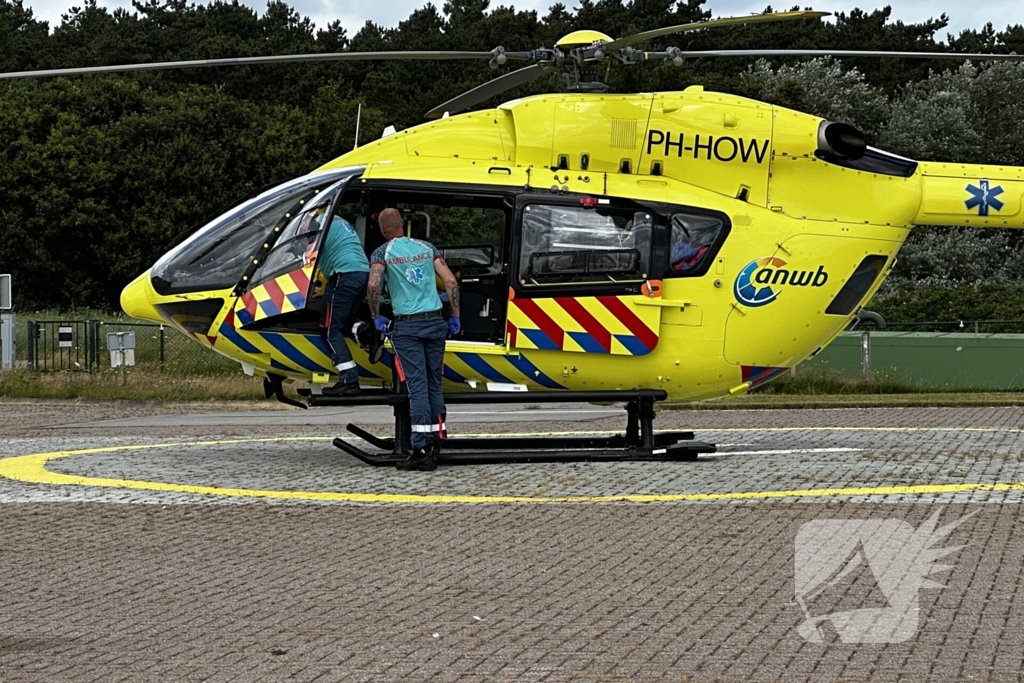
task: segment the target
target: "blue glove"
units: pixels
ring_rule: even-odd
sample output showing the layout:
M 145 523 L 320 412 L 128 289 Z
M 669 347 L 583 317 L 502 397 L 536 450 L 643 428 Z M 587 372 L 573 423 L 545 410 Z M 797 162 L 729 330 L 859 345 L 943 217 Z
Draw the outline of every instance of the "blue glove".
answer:
M 387 317 L 382 315 L 379 315 L 373 319 L 375 328 L 382 334 L 386 336 L 390 333 L 388 327 L 389 327 L 390 321 Z
M 449 337 L 453 337 L 458 334 L 461 329 L 461 324 L 459 316 L 451 316 L 448 320 Z

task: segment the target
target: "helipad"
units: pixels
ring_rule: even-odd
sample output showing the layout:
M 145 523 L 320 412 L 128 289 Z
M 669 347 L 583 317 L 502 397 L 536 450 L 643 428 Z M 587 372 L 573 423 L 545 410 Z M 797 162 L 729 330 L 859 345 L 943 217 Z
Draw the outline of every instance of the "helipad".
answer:
M 0 404 L 0 510 L 4 518 L 0 565 L 6 584 L 0 610 L 0 679 L 52 681 L 132 680 L 321 681 L 804 680 L 1018 680 L 1024 663 L 1024 526 L 1020 522 L 1024 480 L 1024 408 L 661 412 L 655 426 L 665 430 L 691 429 L 721 449 L 698 462 L 590 463 L 444 467 L 430 474 L 366 466 L 330 445 L 348 420 L 387 434 L 387 412 L 297 411 L 239 406 L 15 402 Z M 946 527 L 967 518 L 938 544 L 950 549 L 928 585 L 913 594 L 914 635 L 899 643 L 847 643 L 834 631 L 815 644 L 800 635 L 807 616 L 795 598 L 800 531 L 823 523 L 866 520 L 876 528 L 922 529 L 933 517 Z M 567 410 L 468 410 L 450 418 L 452 434 L 606 432 L 623 422 L 615 409 L 578 405 Z M 841 589 L 820 598 L 823 613 L 886 606 L 862 560 L 870 538 L 850 552 Z
M 399 504 L 576 503 L 660 503 L 868 498 L 889 502 L 923 500 L 969 502 L 1019 501 L 1024 490 L 1024 465 L 1016 455 L 1024 451 L 1024 430 L 1015 427 L 879 426 L 825 426 L 719 427 L 702 430 L 699 437 L 719 444 L 719 452 L 694 462 L 541 464 L 450 466 L 430 475 L 370 467 L 331 447 L 331 436 L 306 435 L 154 441 L 120 436 L 88 440 L 106 445 L 10 455 L 0 459 L 0 500 L 108 500 L 112 502 L 240 502 L 256 499 L 277 503 L 297 502 Z M 549 431 L 536 431 L 516 434 L 561 436 L 599 433 L 595 430 Z M 473 435 L 471 426 L 460 433 Z

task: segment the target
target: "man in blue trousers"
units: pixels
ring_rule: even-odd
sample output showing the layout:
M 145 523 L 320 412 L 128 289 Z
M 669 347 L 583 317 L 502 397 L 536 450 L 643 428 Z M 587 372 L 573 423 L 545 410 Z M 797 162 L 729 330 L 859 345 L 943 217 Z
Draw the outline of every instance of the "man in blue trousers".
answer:
M 336 385 L 323 388 L 323 394 L 329 396 L 354 396 L 360 393 L 357 365 L 350 354 L 344 333 L 346 324 L 352 312 L 363 300 L 368 282 L 369 264 L 362 244 L 352 225 L 342 218 L 334 217 L 320 252 L 317 265 L 328 282 L 325 291 L 321 326 L 326 329 L 326 341 L 331 354 L 331 361 L 340 376 Z
M 441 439 L 445 438 L 445 408 L 441 386 L 445 339 L 460 332 L 460 291 L 457 281 L 433 245 L 403 236 L 403 216 L 395 209 L 388 208 L 379 214 L 378 223 L 386 242 L 371 255 L 367 299 L 374 324 L 381 333 L 387 332 L 390 321 L 379 313 L 382 279 L 386 276 L 394 315 L 392 345 L 407 386 L 410 400 L 412 455 L 397 465 L 399 469 L 429 471 L 436 470 Z M 442 314 L 442 303 L 435 287 L 435 273 L 442 279 L 448 297 L 450 313 L 447 325 Z

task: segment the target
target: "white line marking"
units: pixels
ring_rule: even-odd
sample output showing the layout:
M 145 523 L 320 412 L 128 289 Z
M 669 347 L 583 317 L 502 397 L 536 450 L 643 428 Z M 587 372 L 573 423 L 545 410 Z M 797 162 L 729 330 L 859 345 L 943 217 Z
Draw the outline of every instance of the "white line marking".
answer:
M 561 410 L 553 410 L 528 409 L 524 409 L 499 411 L 448 411 L 447 415 L 488 415 L 517 414 L 537 412 L 564 414 L 585 413 L 592 413 L 613 414 L 624 413 L 624 410 L 616 409 L 595 409 L 591 410 L 585 409 Z
M 722 451 L 712 454 L 702 454 L 700 458 L 710 458 L 728 455 L 766 455 L 832 453 L 859 452 L 867 449 L 855 448 L 848 448 L 836 447 L 834 448 L 789 449 L 781 450 L 761 450 L 739 451 Z

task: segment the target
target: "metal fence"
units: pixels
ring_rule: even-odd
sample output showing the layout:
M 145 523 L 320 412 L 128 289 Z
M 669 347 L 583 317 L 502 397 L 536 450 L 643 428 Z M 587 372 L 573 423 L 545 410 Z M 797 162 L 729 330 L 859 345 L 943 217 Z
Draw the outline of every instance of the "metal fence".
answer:
M 26 359 L 28 367 L 40 371 L 72 371 L 97 372 L 111 367 L 110 353 L 106 347 L 107 333 L 133 332 L 135 336 L 135 368 L 165 372 L 180 376 L 195 376 L 234 373 L 239 371 L 239 364 L 204 347 L 175 328 L 155 323 L 134 323 L 94 320 L 29 320 L 25 330 Z
M 980 334 L 1017 334 L 1024 333 L 1024 320 L 955 320 L 953 321 L 931 321 L 886 323 L 886 329 L 890 331 L 952 333 L 958 332 Z

